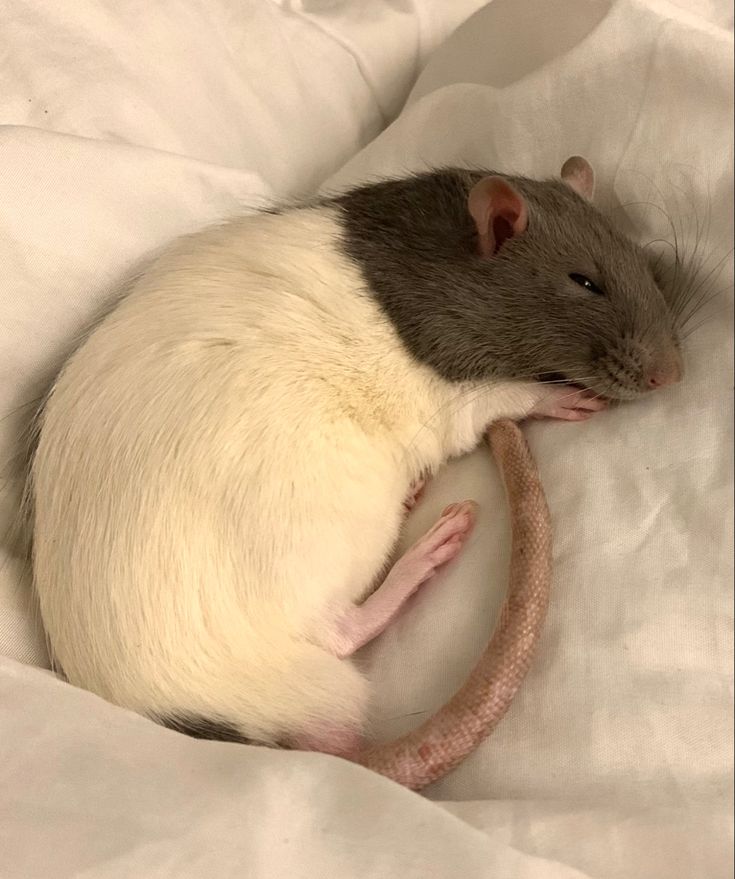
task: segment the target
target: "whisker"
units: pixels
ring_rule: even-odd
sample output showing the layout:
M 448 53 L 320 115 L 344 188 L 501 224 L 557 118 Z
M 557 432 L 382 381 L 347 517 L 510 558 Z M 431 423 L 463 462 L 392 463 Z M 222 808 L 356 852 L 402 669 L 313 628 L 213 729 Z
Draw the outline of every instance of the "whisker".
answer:
M 685 324 L 708 299 L 713 297 L 709 295 L 710 291 L 704 286 L 711 282 L 714 283 L 722 270 L 727 259 L 732 256 L 732 249 L 724 255 L 699 281 L 688 293 L 686 299 L 678 310 L 676 315 L 682 324 Z M 692 306 L 689 311 L 685 314 L 684 309 L 688 306 Z M 703 291 L 701 296 L 697 298 L 700 291 Z
M 725 306 L 706 316 L 696 324 L 687 328 L 686 332 L 681 336 L 681 340 L 684 341 L 688 340 L 692 335 L 719 316 L 731 310 L 729 305 L 725 305 Z
M 661 250 L 652 261 L 652 267 L 666 295 L 671 313 L 678 331 L 684 330 L 691 321 L 717 294 L 711 292 L 711 285 L 733 251 L 729 248 L 714 265 L 708 265 L 710 259 L 703 253 L 705 241 L 709 239 L 712 227 L 711 197 L 706 198 L 704 210 L 698 209 L 694 190 L 691 184 L 685 185 L 689 177 L 682 177 L 683 183 L 669 177 L 668 186 L 678 209 L 679 218 L 676 222 L 666 207 L 673 199 L 666 196 L 652 178 L 640 172 L 635 172 L 646 180 L 659 199 L 660 203 L 642 199 L 625 203 L 618 207 L 644 206 L 657 211 L 665 218 L 674 243 L 662 237 L 653 239 L 643 246 L 647 248 L 662 244 Z M 684 236 L 685 225 L 691 226 L 691 234 Z M 664 247 L 669 251 L 668 259 Z
M 421 710 L 390 717 L 385 719 L 390 722 L 407 718 L 425 715 L 429 712 L 428 708 L 424 710 Z
M 44 394 L 37 397 L 24 403 L 19 404 L 11 409 L 6 411 L 5 414 L 0 417 L 0 424 L 1 424 L 20 412 L 34 406 L 38 406 L 45 398 Z

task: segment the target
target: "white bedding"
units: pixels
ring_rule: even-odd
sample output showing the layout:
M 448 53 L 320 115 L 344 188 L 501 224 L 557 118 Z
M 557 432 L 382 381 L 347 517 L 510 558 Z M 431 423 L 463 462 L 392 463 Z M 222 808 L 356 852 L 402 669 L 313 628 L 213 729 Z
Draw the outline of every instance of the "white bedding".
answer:
M 526 431 L 542 471 L 555 525 L 555 593 L 541 652 L 507 719 L 471 759 L 422 798 L 337 759 L 188 740 L 76 690 L 36 667 L 46 661 L 27 609 L 27 579 L 5 545 L 0 577 L 0 748 L 0 877 L 182 877 L 587 877 L 597 879 L 716 879 L 732 875 L 732 273 L 732 15 L 728 2 L 558 0 L 494 0 L 431 56 L 430 50 L 480 3 L 417 2 L 171 2 L 147 5 L 79 0 L 62 13 L 41 0 L 5 0 L 0 67 L 0 150 L 0 262 L 3 266 L 0 408 L 0 458 L 11 459 L 27 409 L 16 409 L 35 395 L 89 315 L 139 258 L 171 237 L 240 208 L 323 185 L 327 188 L 433 163 L 474 163 L 537 175 L 557 172 L 565 156 L 580 151 L 596 164 L 600 201 L 644 241 L 672 234 L 656 203 L 662 203 L 690 239 L 695 213 L 704 223 L 705 272 L 724 257 L 709 318 L 688 342 L 688 376 L 683 386 L 578 425 L 536 423 Z M 508 540 L 502 495 L 486 450 L 442 472 L 409 522 L 406 539 L 416 535 L 447 501 L 471 495 L 482 504 L 481 520 L 464 558 L 423 592 L 399 623 L 366 652 L 376 690 L 374 730 L 383 739 L 404 730 L 453 692 L 487 639 L 504 587 Z M 395 123 L 378 133 L 398 111 L 424 58 L 429 60 Z M 12 480 L 3 495 L 6 522 L 16 501 Z

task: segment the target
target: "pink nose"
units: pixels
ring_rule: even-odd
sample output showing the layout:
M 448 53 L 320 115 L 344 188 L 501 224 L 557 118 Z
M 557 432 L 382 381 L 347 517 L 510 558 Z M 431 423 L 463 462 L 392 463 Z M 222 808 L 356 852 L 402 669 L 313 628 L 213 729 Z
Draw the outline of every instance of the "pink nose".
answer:
M 677 363 L 673 363 L 664 367 L 655 368 L 648 374 L 647 381 L 648 386 L 652 389 L 656 389 L 668 386 L 676 383 L 681 380 L 681 368 Z

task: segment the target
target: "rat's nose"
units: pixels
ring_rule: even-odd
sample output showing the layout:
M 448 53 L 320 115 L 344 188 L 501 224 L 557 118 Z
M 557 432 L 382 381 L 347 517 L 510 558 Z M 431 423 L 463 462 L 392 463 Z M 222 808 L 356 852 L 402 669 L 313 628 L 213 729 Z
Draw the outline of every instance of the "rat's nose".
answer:
M 650 389 L 656 389 L 668 386 L 679 382 L 682 377 L 682 371 L 681 362 L 677 356 L 668 360 L 653 367 L 648 373 L 645 381 Z

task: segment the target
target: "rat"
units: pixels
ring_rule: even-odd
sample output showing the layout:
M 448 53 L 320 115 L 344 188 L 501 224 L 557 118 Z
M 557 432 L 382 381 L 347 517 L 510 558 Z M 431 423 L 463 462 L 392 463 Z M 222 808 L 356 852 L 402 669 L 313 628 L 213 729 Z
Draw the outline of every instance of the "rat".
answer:
M 40 410 L 27 488 L 31 511 L 34 584 L 54 661 L 70 682 L 190 736 L 321 751 L 359 761 L 364 750 L 371 685 L 352 657 L 390 625 L 410 596 L 460 553 L 472 530 L 477 506 L 470 498 L 453 503 L 403 556 L 388 566 L 403 521 L 425 480 L 448 460 L 474 449 L 492 422 L 539 417 L 583 421 L 615 401 L 631 400 L 679 381 L 683 370 L 676 318 L 643 250 L 619 232 L 593 205 L 594 174 L 587 160 L 576 155 L 565 162 L 559 178 L 540 180 L 488 171 L 444 168 L 364 185 L 294 207 L 245 216 L 176 240 L 141 273 L 65 363 Z

